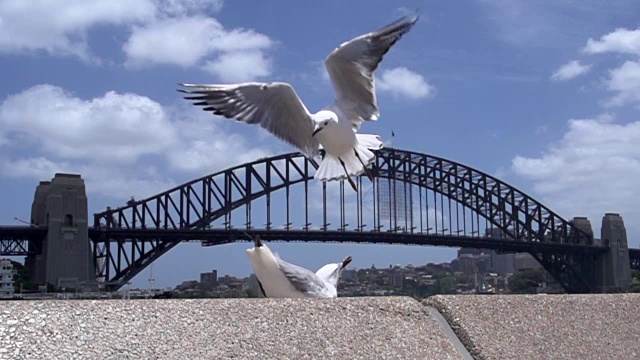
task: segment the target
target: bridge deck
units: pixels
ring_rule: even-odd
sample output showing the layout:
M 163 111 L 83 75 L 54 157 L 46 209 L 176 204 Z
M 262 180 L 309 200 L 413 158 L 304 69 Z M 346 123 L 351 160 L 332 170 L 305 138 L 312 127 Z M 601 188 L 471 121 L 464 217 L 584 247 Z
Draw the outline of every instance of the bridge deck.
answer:
M 259 235 L 265 241 L 304 242 L 314 241 L 332 243 L 358 243 L 447 246 L 495 249 L 517 252 L 552 250 L 559 252 L 572 252 L 581 251 L 595 253 L 605 253 L 609 248 L 592 245 L 546 242 L 533 243 L 525 241 L 491 237 L 439 235 L 431 233 L 389 232 L 363 231 L 315 230 L 295 230 L 255 229 L 250 230 L 238 229 L 212 229 L 208 230 L 192 229 L 175 230 L 169 229 L 110 229 L 106 230 L 90 229 L 90 236 L 94 239 L 99 239 L 101 234 L 108 235 L 103 238 L 117 239 L 126 241 L 139 240 L 186 241 L 202 241 L 204 246 L 211 246 L 240 241 L 251 241 L 247 236 Z
M 34 235 L 39 236 L 45 235 L 49 229 L 45 226 L 30 226 L 22 225 L 16 226 L 0 225 L 0 239 L 19 238 L 27 238 Z

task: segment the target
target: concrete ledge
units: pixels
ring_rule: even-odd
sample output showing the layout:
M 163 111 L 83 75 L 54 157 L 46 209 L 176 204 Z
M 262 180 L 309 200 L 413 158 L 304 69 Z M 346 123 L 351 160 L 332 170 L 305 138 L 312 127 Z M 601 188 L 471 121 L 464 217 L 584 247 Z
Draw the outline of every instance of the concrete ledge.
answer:
M 478 359 L 640 359 L 640 294 L 595 294 L 593 295 L 499 295 L 433 296 L 422 303 L 436 308 L 445 318 L 470 353 Z
M 608 295 L 494 295 L 434 296 L 421 303 L 406 297 L 342 298 L 334 299 L 258 299 L 126 300 L 9 301 L 0 303 L 0 359 L 251 359 L 470 359 L 472 355 L 477 359 L 640 359 L 640 294 L 612 294 Z
M 213 299 L 183 300 L 25 301 L 3 302 L 0 311 L 0 358 L 59 359 L 225 359 L 230 358 L 271 359 L 459 359 L 464 358 L 444 332 L 442 326 L 426 308 L 412 298 L 398 297 L 342 298 L 329 300 L 309 299 Z

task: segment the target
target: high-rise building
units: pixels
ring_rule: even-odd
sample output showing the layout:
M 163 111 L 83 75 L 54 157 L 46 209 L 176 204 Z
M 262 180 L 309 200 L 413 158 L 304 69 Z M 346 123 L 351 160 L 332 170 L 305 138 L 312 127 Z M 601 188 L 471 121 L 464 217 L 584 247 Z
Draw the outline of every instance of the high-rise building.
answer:
M 459 270 L 463 273 L 468 275 L 473 274 L 477 272 L 477 270 L 475 262 L 475 256 L 471 254 L 462 254 L 458 256 L 459 266 Z
M 530 269 L 538 269 L 543 267 L 533 256 L 528 253 L 518 253 L 514 255 L 514 267 L 515 271 L 520 271 Z
M 14 276 L 15 272 L 13 268 L 13 265 L 10 260 L 6 259 L 0 259 L 0 298 L 13 298 L 14 294 Z
M 503 276 L 509 274 L 513 274 L 515 271 L 514 266 L 514 262 L 515 254 L 513 253 L 499 254 L 492 250 L 491 255 L 492 269 L 494 273 Z
M 482 253 L 476 256 L 475 257 L 475 262 L 478 273 L 484 274 L 488 273 L 492 271 L 492 259 L 489 253 Z
M 457 253 L 458 257 L 461 257 L 461 255 L 478 255 L 482 253 L 482 250 L 477 248 L 466 248 L 462 247 L 464 248 L 460 248 Z

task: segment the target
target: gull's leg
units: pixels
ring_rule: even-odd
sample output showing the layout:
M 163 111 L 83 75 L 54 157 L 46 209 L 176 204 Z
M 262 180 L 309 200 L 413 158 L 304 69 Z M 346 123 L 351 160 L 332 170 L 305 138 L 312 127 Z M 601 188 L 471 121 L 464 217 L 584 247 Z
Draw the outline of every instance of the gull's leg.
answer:
M 368 168 L 364 163 L 360 157 L 358 153 L 354 147 L 354 151 L 355 155 L 361 163 L 363 165 L 364 171 L 367 176 L 369 179 L 369 180 L 373 182 L 373 176 L 371 172 Z
M 348 180 L 353 190 L 357 192 L 358 190 L 356 185 L 350 177 L 344 162 L 340 157 L 339 160 L 342 165 Z

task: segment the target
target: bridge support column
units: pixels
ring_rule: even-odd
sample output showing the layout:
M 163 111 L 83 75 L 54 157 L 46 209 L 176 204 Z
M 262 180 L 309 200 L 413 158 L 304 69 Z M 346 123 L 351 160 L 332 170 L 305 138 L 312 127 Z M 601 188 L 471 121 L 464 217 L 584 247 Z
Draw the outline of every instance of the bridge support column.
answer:
M 28 256 L 24 263 L 30 271 L 34 281 L 41 284 L 48 283 L 58 287 L 74 288 L 78 290 L 95 287 L 96 277 L 88 234 L 88 207 L 84 181 L 79 175 L 69 174 L 56 174 L 51 181 L 42 181 L 36 189 L 32 210 L 31 223 L 38 225 L 48 225 L 48 233 L 42 245 L 41 254 Z
M 610 292 L 626 290 L 630 287 L 631 279 L 630 263 L 626 230 L 622 217 L 618 214 L 614 213 L 606 213 L 602 219 L 601 236 L 602 244 L 609 247 L 609 251 L 598 258 L 596 262 L 596 274 L 597 290 L 601 292 Z
M 576 264 L 579 264 L 577 269 L 580 273 L 580 275 L 589 285 L 592 291 L 596 291 L 598 287 L 596 277 L 596 264 L 597 258 L 590 254 L 575 254 L 573 257 Z M 594 241 L 593 230 L 590 220 L 586 217 L 574 217 L 570 222 L 579 229 L 588 234 L 593 242 Z M 572 235 L 571 231 L 569 235 Z

